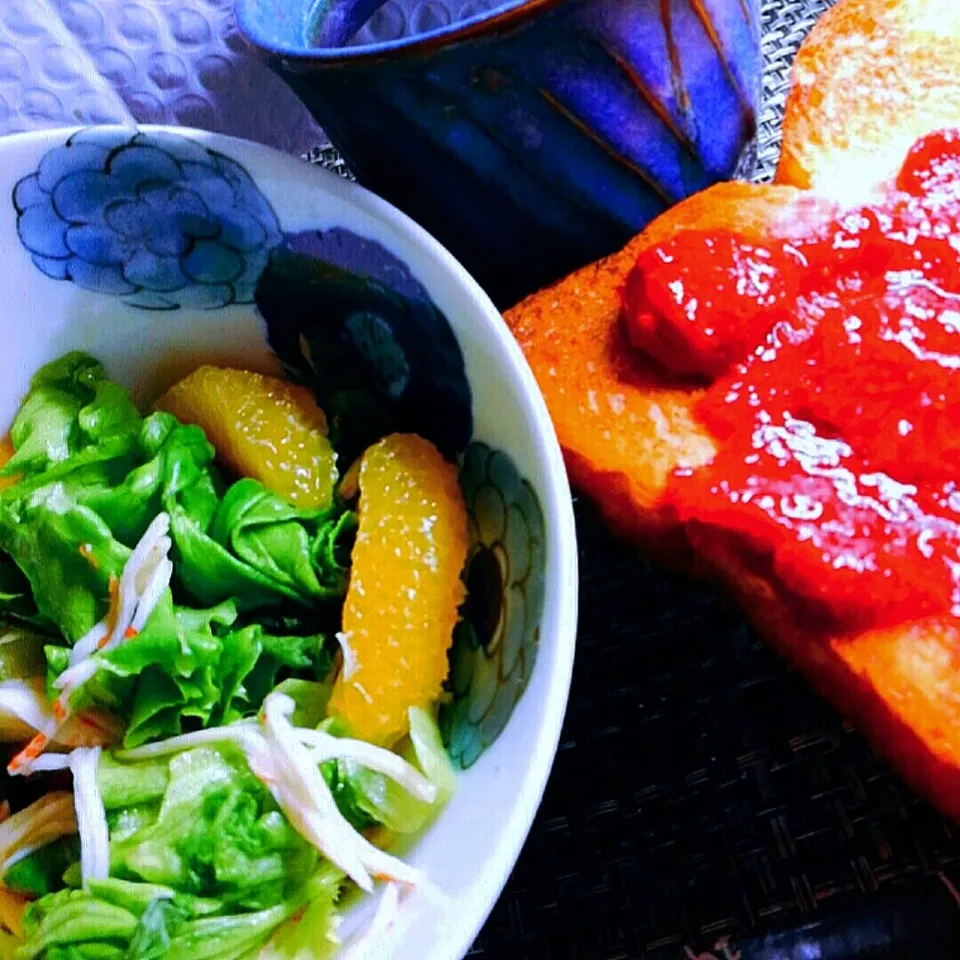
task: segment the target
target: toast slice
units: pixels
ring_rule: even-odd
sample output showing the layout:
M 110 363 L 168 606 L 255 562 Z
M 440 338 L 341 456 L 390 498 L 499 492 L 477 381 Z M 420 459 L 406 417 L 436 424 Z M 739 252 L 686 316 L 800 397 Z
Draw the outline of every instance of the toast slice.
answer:
M 505 318 L 525 353 L 548 404 L 574 485 L 592 497 L 616 532 L 634 538 L 667 562 L 720 577 L 763 635 L 845 713 L 851 716 L 912 784 L 955 818 L 960 812 L 960 622 L 949 618 L 924 620 L 852 635 L 813 634 L 770 572 L 757 570 L 732 540 L 694 544 L 663 502 L 668 478 L 677 467 L 698 467 L 713 458 L 714 442 L 692 414 L 699 390 L 668 378 L 652 364 L 643 366 L 620 324 L 621 288 L 642 250 L 686 229 L 728 228 L 749 240 L 789 239 L 809 232 L 815 222 L 836 212 L 836 199 L 857 202 L 892 179 L 916 138 L 960 119 L 960 5 L 951 0 L 843 0 L 822 19 L 798 58 L 799 83 L 789 101 L 779 185 L 720 184 L 670 209 L 619 253 L 583 269 L 510 309 Z M 858 190 L 849 191 L 853 170 Z

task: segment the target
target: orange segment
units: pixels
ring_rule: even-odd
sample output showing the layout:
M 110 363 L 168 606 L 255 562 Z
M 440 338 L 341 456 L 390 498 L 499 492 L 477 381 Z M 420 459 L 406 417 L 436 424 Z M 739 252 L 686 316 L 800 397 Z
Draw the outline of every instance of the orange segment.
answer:
M 280 379 L 242 370 L 203 366 L 172 387 L 158 402 L 158 408 L 174 415 L 182 422 L 201 426 L 216 449 L 218 457 L 235 474 L 254 478 L 301 508 L 324 508 L 330 505 L 337 477 L 335 453 L 328 439 L 326 418 L 308 389 Z
M 396 434 L 385 438 L 365 453 L 360 471 L 359 527 L 353 552 L 351 578 L 343 613 L 344 667 L 337 679 L 330 704 L 331 712 L 344 717 L 356 737 L 389 746 L 407 732 L 409 707 L 428 707 L 438 698 L 449 669 L 447 655 L 465 591 L 461 579 L 468 548 L 468 521 L 455 467 L 443 459 L 432 443 L 417 436 Z

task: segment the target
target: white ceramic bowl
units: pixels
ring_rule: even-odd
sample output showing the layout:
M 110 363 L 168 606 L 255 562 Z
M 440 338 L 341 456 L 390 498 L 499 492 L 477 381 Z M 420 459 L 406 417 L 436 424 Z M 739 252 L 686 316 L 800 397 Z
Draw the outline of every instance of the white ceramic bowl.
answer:
M 474 656 L 480 673 L 462 690 L 458 754 L 468 760 L 503 726 L 502 732 L 461 776 L 459 792 L 408 856 L 449 899 L 447 909 L 421 893 L 405 901 L 388 956 L 409 960 L 455 960 L 468 950 L 511 872 L 541 799 L 560 735 L 574 656 L 577 592 L 576 545 L 569 489 L 557 441 L 536 383 L 496 309 L 473 280 L 437 242 L 386 202 L 316 167 L 250 143 L 194 132 L 156 128 L 61 130 L 0 140 L 0 314 L 4 345 L 0 358 L 0 422 L 9 423 L 36 368 L 71 348 L 91 352 L 145 404 L 176 377 L 202 362 L 252 366 L 267 371 L 279 366 L 266 341 L 267 325 L 253 300 L 258 283 L 291 250 L 307 263 L 321 260 L 369 272 L 394 290 L 420 303 L 428 323 L 417 337 L 391 326 L 389 311 L 336 329 L 353 331 L 354 347 L 372 354 L 388 393 L 438 370 L 469 382 L 470 409 L 464 422 L 456 387 L 425 395 L 449 430 L 507 456 L 470 446 L 489 474 L 473 488 L 487 553 L 485 573 L 498 569 L 507 581 L 498 630 Z M 271 316 L 281 330 L 291 317 L 294 329 L 303 316 L 292 306 Z M 542 509 L 542 535 L 531 513 L 531 493 Z M 462 354 L 462 370 L 446 369 Z

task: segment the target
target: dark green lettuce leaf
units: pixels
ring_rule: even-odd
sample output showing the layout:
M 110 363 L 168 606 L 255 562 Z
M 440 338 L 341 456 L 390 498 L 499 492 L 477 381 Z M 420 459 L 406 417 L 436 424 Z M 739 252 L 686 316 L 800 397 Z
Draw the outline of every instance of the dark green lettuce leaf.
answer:
M 74 642 L 90 630 L 107 612 L 110 576 L 119 576 L 130 553 L 129 549 L 114 538 L 108 526 L 96 512 L 79 504 L 62 483 L 53 483 L 28 493 L 21 499 L 0 498 L 0 545 L 16 562 L 28 580 L 40 614 L 56 624 L 68 641 Z M 91 563 L 87 556 L 94 556 L 97 562 Z
M 40 897 L 61 889 L 65 886 L 64 875 L 68 868 L 79 859 L 79 840 L 74 836 L 54 841 L 39 848 L 17 861 L 3 872 L 3 885 L 9 889 L 32 898 Z
M 285 677 L 302 676 L 321 680 L 329 671 L 332 660 L 325 635 L 277 636 L 265 632 L 259 623 L 230 630 L 237 613 L 230 602 L 204 611 L 176 607 L 167 593 L 141 633 L 106 653 L 97 655 L 104 669 L 84 687 L 75 703 L 79 708 L 89 703 L 100 704 L 129 719 L 123 743 L 129 748 L 198 728 L 228 723 L 256 712 L 271 689 Z M 51 681 L 68 666 L 69 652 L 63 647 L 47 647 L 46 651 Z
M 240 609 L 251 609 L 291 601 L 307 605 L 343 597 L 347 584 L 346 558 L 338 546 L 351 538 L 357 524 L 353 513 L 299 510 L 252 478 L 234 482 L 218 505 L 208 525 L 175 500 L 165 500 L 165 508 L 170 512 L 172 535 L 175 543 L 178 580 L 186 591 L 200 603 L 211 604 L 234 597 Z
M 286 678 L 322 679 L 329 674 L 333 660 L 325 634 L 281 636 L 266 632 L 261 624 L 251 623 L 233 630 L 236 612 L 231 602 L 204 611 L 176 606 L 167 592 L 141 633 L 98 657 L 104 669 L 84 686 L 73 703 L 79 709 L 94 702 L 129 720 L 123 743 L 129 748 L 199 728 L 232 722 L 256 712 L 271 689 Z M 69 651 L 66 647 L 45 646 L 50 694 L 55 695 L 53 681 L 69 664 Z
M 55 623 L 40 614 L 29 582 L 24 574 L 9 555 L 0 550 L 0 617 L 9 622 L 17 623 L 48 636 L 57 636 L 59 632 Z

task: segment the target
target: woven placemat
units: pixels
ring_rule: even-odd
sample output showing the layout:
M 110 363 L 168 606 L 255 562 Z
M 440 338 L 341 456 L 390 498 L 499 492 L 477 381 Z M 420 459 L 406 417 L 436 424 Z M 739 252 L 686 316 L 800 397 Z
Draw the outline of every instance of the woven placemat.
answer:
M 959 829 L 918 798 L 871 751 L 867 743 L 752 634 L 739 613 L 710 590 L 650 568 L 631 549 L 610 537 L 587 504 L 577 503 L 581 567 L 581 613 L 576 667 L 564 734 L 544 802 L 513 876 L 470 956 L 484 960 L 652 960 L 949 960 L 960 955 L 960 913 L 955 888 L 960 861 Z M 807 31 L 833 0 L 766 0 L 763 7 L 764 103 L 758 124 L 756 180 L 771 179 L 779 156 L 782 115 L 793 57 Z M 335 150 L 316 150 L 310 159 L 350 176 Z

